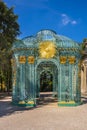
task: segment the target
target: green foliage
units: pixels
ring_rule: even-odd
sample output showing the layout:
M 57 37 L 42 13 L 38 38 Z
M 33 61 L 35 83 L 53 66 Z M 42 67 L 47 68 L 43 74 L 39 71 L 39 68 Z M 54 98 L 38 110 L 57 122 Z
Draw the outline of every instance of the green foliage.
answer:
M 82 44 L 81 43 L 82 49 L 83 51 L 85 48 L 85 46 L 87 42 L 87 38 L 84 38 Z
M 0 83 L 4 82 L 3 81 L 3 79 L 5 83 L 8 88 L 11 81 L 11 67 L 10 63 L 11 55 L 11 50 L 10 52 L 12 44 L 16 38 L 16 36 L 20 34 L 19 25 L 17 21 L 18 20 L 18 16 L 14 14 L 13 7 L 9 8 L 7 6 L 4 2 L 0 1 Z
M 87 38 L 84 38 L 83 41 L 83 43 L 87 43 Z
M 15 40 L 16 36 L 20 34 L 19 27 L 18 23 L 17 22 L 18 16 L 14 14 L 13 9 L 13 7 L 9 9 L 3 2 L 0 2 L 0 41 L 3 41 L 1 42 L 0 43 L 1 44 L 5 44 L 5 42 L 8 42 L 8 45 L 13 44 L 11 43 Z

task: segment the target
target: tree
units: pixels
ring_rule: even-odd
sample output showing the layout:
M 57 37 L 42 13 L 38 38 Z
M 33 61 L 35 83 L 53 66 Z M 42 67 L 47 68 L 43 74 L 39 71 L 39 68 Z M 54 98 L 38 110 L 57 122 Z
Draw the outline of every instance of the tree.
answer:
M 82 44 L 82 49 L 84 50 L 86 46 L 87 42 L 87 38 L 84 38 Z
M 11 48 L 12 44 L 15 40 L 17 35 L 19 35 L 20 34 L 19 25 L 17 21 L 18 20 L 18 16 L 14 14 L 14 10 L 13 12 L 14 8 L 13 7 L 9 8 L 7 6 L 4 2 L 0 1 L 0 77 L 1 89 L 2 87 L 3 81 L 6 85 L 8 90 L 9 86 L 9 85 L 11 81 L 11 66 L 10 62 L 11 56 Z

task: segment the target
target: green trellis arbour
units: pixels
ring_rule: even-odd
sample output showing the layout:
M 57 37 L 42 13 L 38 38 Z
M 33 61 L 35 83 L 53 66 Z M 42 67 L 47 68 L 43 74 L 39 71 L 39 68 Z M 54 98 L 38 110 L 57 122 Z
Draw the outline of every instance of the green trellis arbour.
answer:
M 12 93 L 12 100 L 13 104 L 16 104 L 22 106 L 32 106 L 32 107 L 37 105 L 37 100 L 36 102 L 37 96 L 41 95 L 40 94 L 41 76 L 45 74 L 52 76 L 53 94 L 54 96 L 55 92 L 56 92 L 58 100 L 58 105 L 61 106 L 76 106 L 81 104 L 81 98 L 80 77 L 81 57 L 80 53 L 81 49 L 78 43 L 65 36 L 59 35 L 55 32 L 51 30 L 41 30 L 35 36 L 31 36 L 21 39 L 23 40 L 18 40 L 13 43 L 12 50 L 12 57 L 11 61 L 12 65 L 12 86 L 13 84 Z

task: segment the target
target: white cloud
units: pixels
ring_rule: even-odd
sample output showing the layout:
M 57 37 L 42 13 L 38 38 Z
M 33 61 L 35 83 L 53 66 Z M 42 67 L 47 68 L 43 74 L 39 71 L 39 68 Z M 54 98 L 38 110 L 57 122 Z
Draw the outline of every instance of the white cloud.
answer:
M 77 21 L 73 20 L 74 21 L 70 21 L 72 22 L 70 23 L 74 25 L 77 24 Z
M 61 14 L 62 18 L 62 24 L 65 25 L 69 24 L 70 20 L 70 18 L 65 14 Z
M 70 24 L 74 25 L 78 23 L 77 22 L 76 20 L 72 20 L 67 14 L 61 14 L 62 20 L 61 18 L 62 25 L 66 26 L 66 25 Z

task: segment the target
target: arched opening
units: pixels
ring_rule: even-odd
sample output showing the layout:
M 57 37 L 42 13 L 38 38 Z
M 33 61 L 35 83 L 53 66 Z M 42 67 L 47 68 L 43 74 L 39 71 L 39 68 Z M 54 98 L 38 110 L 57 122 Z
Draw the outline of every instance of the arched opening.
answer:
M 45 71 L 41 73 L 40 76 L 40 92 L 52 92 L 53 90 L 53 74 L 49 71 Z
M 42 104 L 46 104 L 51 103 L 57 101 L 58 89 L 58 71 L 57 67 L 54 63 L 49 61 L 48 63 L 47 61 L 45 62 L 46 61 L 42 62 L 38 65 L 37 70 L 37 75 L 36 77 L 37 81 L 36 79 L 37 83 L 37 95 L 38 99 L 37 101 Z

